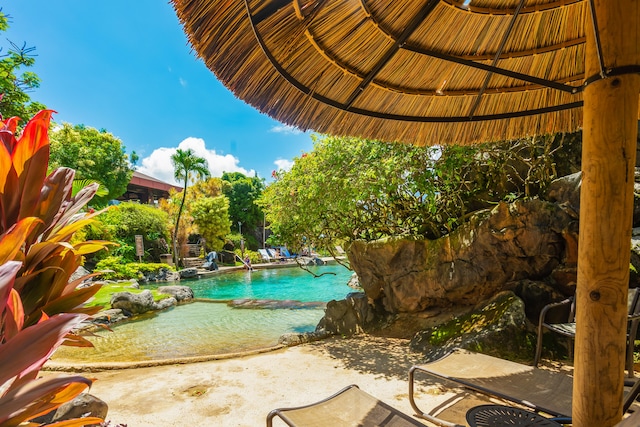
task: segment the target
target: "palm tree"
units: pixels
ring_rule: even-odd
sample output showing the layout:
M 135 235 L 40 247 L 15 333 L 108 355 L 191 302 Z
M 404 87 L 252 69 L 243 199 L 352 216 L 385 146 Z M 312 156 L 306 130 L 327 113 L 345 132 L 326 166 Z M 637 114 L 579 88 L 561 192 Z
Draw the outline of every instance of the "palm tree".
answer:
M 177 181 L 184 181 L 182 202 L 181 202 L 176 220 L 173 236 L 173 247 L 174 263 L 178 268 L 178 261 L 177 240 L 179 223 L 186 197 L 188 184 L 189 180 L 203 179 L 210 176 L 206 159 L 196 156 L 192 149 L 183 150 L 177 149 L 176 153 L 171 156 L 171 161 L 174 167 L 174 176 Z

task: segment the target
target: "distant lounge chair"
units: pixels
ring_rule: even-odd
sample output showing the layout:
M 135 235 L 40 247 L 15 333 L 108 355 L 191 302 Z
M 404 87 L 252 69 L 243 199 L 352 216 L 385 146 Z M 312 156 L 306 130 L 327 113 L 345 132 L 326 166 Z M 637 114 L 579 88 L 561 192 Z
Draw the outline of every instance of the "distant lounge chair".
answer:
M 262 260 L 266 261 L 267 262 L 271 262 L 274 260 L 269 254 L 266 249 L 258 249 L 258 251 L 261 256 Z
M 350 385 L 328 398 L 309 405 L 298 407 L 274 409 L 268 414 L 266 422 L 267 427 L 273 427 L 273 418 L 277 416 L 289 426 L 306 427 L 316 427 L 320 426 L 333 427 L 375 427 L 379 426 L 406 427 L 426 427 L 425 425 L 363 391 L 359 389 L 357 385 Z
M 291 259 L 295 258 L 295 257 L 291 255 L 287 248 L 283 247 L 279 249 L 284 259 Z
M 413 366 L 409 372 L 409 394 L 410 404 L 419 416 L 436 424 L 448 426 L 452 424 L 436 417 L 435 413 L 426 413 L 419 408 L 415 399 L 415 375 L 419 372 L 442 380 L 449 381 L 465 388 L 527 407 L 536 412 L 542 412 L 564 419 L 570 419 L 572 411 L 573 378 L 565 373 L 546 370 L 461 349 L 457 349 L 442 358 L 430 363 Z M 640 392 L 640 381 L 627 380 L 625 384 L 625 394 L 622 409 L 626 412 Z
M 271 248 L 267 248 L 266 250 L 271 258 L 275 261 L 281 260 L 280 259 L 280 257 L 276 254 L 275 250 Z
M 345 256 L 346 254 L 344 250 L 340 245 L 336 245 L 335 247 L 336 251 L 337 252 L 339 256 Z

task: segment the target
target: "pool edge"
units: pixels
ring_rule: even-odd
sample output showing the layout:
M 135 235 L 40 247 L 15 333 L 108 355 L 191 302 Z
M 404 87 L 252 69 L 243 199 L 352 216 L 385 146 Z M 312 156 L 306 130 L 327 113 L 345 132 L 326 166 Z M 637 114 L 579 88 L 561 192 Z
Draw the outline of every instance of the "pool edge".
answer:
M 81 363 L 77 364 L 49 361 L 45 364 L 42 370 L 46 371 L 67 372 L 97 372 L 102 371 L 132 369 L 172 365 L 186 364 L 229 359 L 238 358 L 271 352 L 291 347 L 288 345 L 279 344 L 275 346 L 239 352 L 212 355 L 196 356 L 156 360 L 105 363 L 101 362 L 97 363 Z

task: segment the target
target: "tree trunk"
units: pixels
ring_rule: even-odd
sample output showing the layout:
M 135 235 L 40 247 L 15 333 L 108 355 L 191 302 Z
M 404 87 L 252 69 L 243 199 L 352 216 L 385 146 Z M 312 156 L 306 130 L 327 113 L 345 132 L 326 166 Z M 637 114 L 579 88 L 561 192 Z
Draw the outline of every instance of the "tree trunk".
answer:
M 173 243 L 174 261 L 177 270 L 178 268 L 178 263 L 179 259 L 177 245 L 177 239 L 179 227 L 179 223 L 183 209 L 186 198 L 187 187 L 188 183 L 187 178 L 185 178 L 184 188 L 183 193 L 183 197 L 179 209 L 174 229 Z
M 640 75 L 626 74 L 600 80 L 586 86 L 584 96 L 583 151 L 578 267 L 575 354 L 575 372 L 573 392 L 573 426 L 578 427 L 611 427 L 621 419 L 627 318 L 627 304 L 633 201 L 634 167 L 635 163 Z M 605 68 L 612 68 L 638 64 L 639 5 L 631 0 L 612 1 L 596 0 L 595 6 Z M 599 74 L 600 69 L 593 28 L 588 14 L 586 25 L 587 42 L 586 51 L 586 78 Z

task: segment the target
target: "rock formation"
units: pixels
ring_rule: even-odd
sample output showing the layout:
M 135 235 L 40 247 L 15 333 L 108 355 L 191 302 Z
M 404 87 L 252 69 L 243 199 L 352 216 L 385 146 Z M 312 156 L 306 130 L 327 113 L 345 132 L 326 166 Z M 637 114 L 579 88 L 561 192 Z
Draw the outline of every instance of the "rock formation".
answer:
M 420 312 L 432 307 L 448 307 L 454 305 L 471 305 L 490 298 L 500 291 L 513 289 L 520 280 L 547 277 L 565 261 L 567 250 L 565 234 L 572 234 L 575 220 L 556 204 L 534 199 L 510 204 L 501 203 L 492 210 L 479 212 L 452 233 L 437 240 L 426 240 L 395 238 L 372 242 L 355 241 L 349 249 L 349 258 L 352 267 L 360 279 L 361 286 L 371 300 L 381 303 L 388 313 L 407 312 L 411 313 Z
M 576 173 L 554 181 L 548 188 L 543 200 L 535 199 L 499 204 L 492 209 L 479 211 L 470 216 L 469 220 L 451 233 L 436 240 L 409 238 L 389 238 L 371 242 L 355 241 L 349 246 L 348 255 L 351 266 L 357 274 L 365 295 L 330 302 L 317 329 L 340 334 L 351 334 L 365 331 L 412 338 L 412 348 L 435 357 L 455 346 L 478 350 L 500 348 L 512 355 L 530 349 L 531 338 L 541 309 L 547 303 L 560 300 L 575 293 L 576 277 L 581 174 Z M 634 230 L 632 240 L 630 287 L 640 286 L 640 228 Z M 634 226 L 640 225 L 640 185 L 637 184 Z M 561 319 L 564 313 L 556 313 Z

